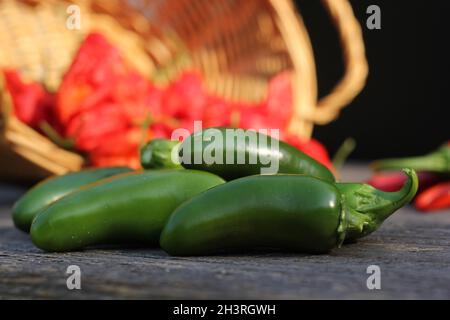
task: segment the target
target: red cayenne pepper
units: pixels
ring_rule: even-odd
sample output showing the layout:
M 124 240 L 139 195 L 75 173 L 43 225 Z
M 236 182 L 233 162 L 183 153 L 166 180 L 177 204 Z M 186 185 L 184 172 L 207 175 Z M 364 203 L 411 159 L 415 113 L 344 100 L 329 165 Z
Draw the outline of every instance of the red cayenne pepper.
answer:
M 417 209 L 422 211 L 427 212 L 445 209 L 446 208 L 450 208 L 450 180 L 445 182 L 439 183 L 423 192 L 417 197 L 415 201 L 415 205 Z
M 372 176 L 367 182 L 367 183 L 375 188 L 379 189 L 386 192 L 394 192 L 400 190 L 403 185 L 406 181 L 403 173 L 399 171 L 400 172 L 388 172 L 378 173 Z M 426 172 L 418 172 L 419 182 L 419 192 L 420 192 L 441 181 L 442 181 L 442 177 L 434 173 Z

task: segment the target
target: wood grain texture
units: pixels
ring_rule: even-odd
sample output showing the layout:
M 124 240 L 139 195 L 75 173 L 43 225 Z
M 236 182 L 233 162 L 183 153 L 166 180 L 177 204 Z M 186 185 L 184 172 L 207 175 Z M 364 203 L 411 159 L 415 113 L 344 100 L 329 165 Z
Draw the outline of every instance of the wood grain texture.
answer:
M 378 232 L 355 244 L 347 245 L 326 255 L 305 255 L 278 253 L 259 253 L 224 256 L 185 258 L 170 257 L 158 249 L 141 248 L 123 249 L 114 248 L 89 250 L 82 252 L 59 254 L 45 253 L 33 246 L 28 236 L 13 227 L 10 217 L 10 206 L 3 201 L 0 210 L 0 298 L 75 299 L 292 299 L 413 299 L 417 298 L 432 299 L 450 299 L 450 211 L 432 215 L 423 215 L 410 208 L 403 209 L 388 220 Z M 72 264 L 80 266 L 82 273 L 82 290 L 69 291 L 66 287 L 66 268 Z M 366 268 L 374 264 L 381 267 L 381 290 L 368 290 L 366 286 L 367 277 Z M 346 170 L 346 180 L 364 180 L 367 174 L 363 167 L 353 166 Z M 13 200 L 20 191 L 2 187 L 0 191 L 0 199 Z

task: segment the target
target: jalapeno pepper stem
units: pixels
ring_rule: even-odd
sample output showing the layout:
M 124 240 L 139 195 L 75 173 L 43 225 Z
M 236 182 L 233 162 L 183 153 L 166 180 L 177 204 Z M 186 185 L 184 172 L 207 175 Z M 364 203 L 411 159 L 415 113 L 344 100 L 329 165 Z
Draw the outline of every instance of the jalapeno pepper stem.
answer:
M 141 152 L 140 156 L 143 167 L 147 169 L 181 169 L 183 168 L 180 163 L 175 163 L 172 158 L 172 155 L 174 148 L 178 148 L 180 142 L 166 139 L 155 139 L 150 142 L 141 148 Z
M 402 169 L 408 179 L 400 190 L 395 192 L 385 192 L 374 188 L 366 184 L 344 183 L 335 184 L 341 192 L 343 205 L 346 211 L 347 221 L 346 240 L 351 241 L 369 234 L 378 229 L 385 219 L 386 219 L 397 210 L 412 200 L 416 193 L 418 188 L 418 178 L 416 172 L 412 169 Z
M 427 171 L 445 173 L 450 173 L 450 145 L 444 145 L 436 151 L 431 153 L 427 155 L 414 157 L 402 158 L 394 158 L 375 161 L 371 166 L 374 170 L 395 169 L 399 169 L 407 167 L 413 169 L 417 171 Z

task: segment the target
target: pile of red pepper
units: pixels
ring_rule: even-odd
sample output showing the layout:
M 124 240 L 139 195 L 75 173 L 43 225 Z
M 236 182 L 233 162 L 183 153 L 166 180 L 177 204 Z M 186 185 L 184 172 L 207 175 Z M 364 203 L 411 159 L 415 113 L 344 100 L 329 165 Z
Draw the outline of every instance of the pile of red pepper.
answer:
M 157 86 L 127 64 L 119 49 L 113 46 L 105 37 L 98 33 L 92 33 L 83 42 L 71 66 L 65 75 L 59 89 L 56 93 L 47 92 L 41 84 L 24 81 L 16 70 L 4 70 L 6 85 L 13 99 L 15 114 L 20 120 L 63 145 L 85 155 L 92 166 L 127 165 L 136 168 L 140 166 L 138 154 L 139 146 L 153 138 L 170 138 L 172 131 L 177 128 L 185 128 L 192 131 L 194 121 L 199 120 L 203 121 L 203 127 L 220 126 L 232 126 L 247 129 L 280 129 L 281 138 L 290 143 L 330 168 L 332 165 L 325 147 L 316 140 L 303 141 L 287 133 L 287 127 L 293 111 L 291 76 L 289 72 L 280 73 L 270 81 L 267 97 L 260 103 L 256 104 L 231 102 L 208 92 L 205 88 L 201 74 L 195 71 L 186 71 L 166 87 Z
M 420 183 L 418 192 L 415 201 L 415 207 L 422 212 L 433 212 L 446 209 L 450 209 L 450 140 L 437 150 L 424 156 L 393 159 L 386 159 L 377 161 L 371 166 L 376 170 L 394 170 L 406 167 L 415 169 L 418 173 Z M 404 175 L 400 172 L 376 173 L 368 182 L 376 188 L 389 192 L 399 190 L 405 181 Z

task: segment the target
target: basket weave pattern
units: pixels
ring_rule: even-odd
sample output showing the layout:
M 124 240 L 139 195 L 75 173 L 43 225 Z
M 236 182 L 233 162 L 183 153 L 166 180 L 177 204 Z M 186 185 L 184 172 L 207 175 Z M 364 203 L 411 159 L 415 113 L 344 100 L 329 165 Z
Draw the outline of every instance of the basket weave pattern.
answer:
M 368 71 L 361 29 L 347 0 L 323 0 L 323 5 L 327 8 L 339 31 L 345 59 L 345 75 L 330 94 L 318 101 L 316 72 L 313 52 L 306 28 L 290 0 L 75 0 L 70 1 L 52 0 L 0 0 L 0 68 L 16 68 L 25 78 L 41 82 L 51 91 L 56 91 L 81 42 L 90 31 L 100 31 L 122 50 L 128 61 L 145 75 L 160 83 L 169 81 L 185 68 L 195 68 L 202 72 L 209 90 L 231 100 L 258 101 L 264 98 L 269 80 L 276 74 L 284 70 L 291 70 L 293 75 L 294 95 L 294 113 L 289 128 L 290 132 L 304 138 L 310 138 L 314 124 L 326 124 L 337 117 L 341 109 L 350 102 L 363 88 Z M 9 154 L 16 155 L 20 161 L 27 160 L 29 167 L 13 174 L 29 175 L 26 171 L 32 172 L 34 176 L 63 173 L 81 169 L 84 159 L 76 154 L 63 150 L 41 135 L 10 115 L 11 100 L 4 88 L 3 80 L 0 74 L 0 123 L 3 133 L 0 138 L 0 176 L 4 175 L 4 168 L 11 160 Z M 81 30 L 69 30 L 66 26 L 70 4 L 77 4 L 81 11 Z

